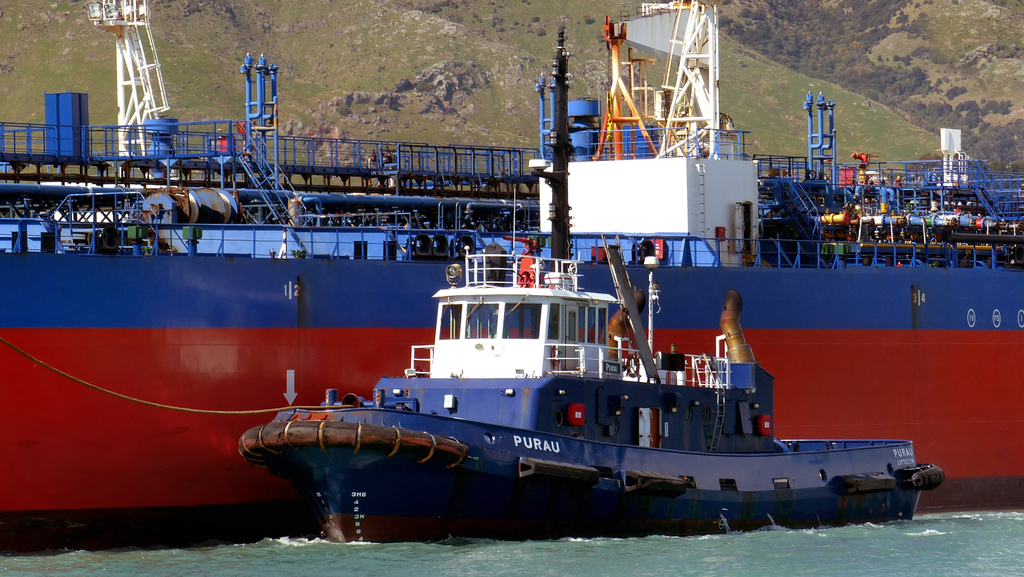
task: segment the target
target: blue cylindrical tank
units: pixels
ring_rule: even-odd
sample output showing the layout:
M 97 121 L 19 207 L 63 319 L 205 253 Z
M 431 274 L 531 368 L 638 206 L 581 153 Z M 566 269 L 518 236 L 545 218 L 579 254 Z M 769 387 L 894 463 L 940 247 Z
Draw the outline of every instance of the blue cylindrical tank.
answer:
M 600 106 L 599 101 L 592 99 L 581 99 L 568 101 L 569 131 L 576 161 L 588 161 L 596 151 L 596 147 L 599 140 L 600 116 Z
M 178 127 L 178 120 L 169 118 L 154 118 L 144 120 L 143 123 L 147 140 L 146 149 L 147 154 L 151 156 L 166 156 L 173 154 L 174 140 Z
M 146 154 L 155 157 L 168 157 L 174 153 L 174 141 L 178 128 L 178 120 L 169 118 L 153 118 L 143 120 Z M 156 169 L 151 172 L 151 176 L 155 178 L 163 178 L 164 174 L 163 170 Z
M 598 117 L 600 114 L 600 106 L 598 100 L 594 99 L 581 99 L 577 100 L 572 100 L 568 102 L 568 116 L 573 117 Z

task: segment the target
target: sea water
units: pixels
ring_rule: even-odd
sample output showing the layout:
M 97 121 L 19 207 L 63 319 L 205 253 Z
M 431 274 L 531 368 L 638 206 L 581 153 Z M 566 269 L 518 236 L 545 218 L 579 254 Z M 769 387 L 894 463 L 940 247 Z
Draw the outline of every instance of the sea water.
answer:
M 430 543 L 375 544 L 371 543 L 339 544 L 316 539 L 273 539 L 245 545 L 215 544 L 181 549 L 157 548 L 104 551 L 53 551 L 40 554 L 0 556 L 0 575 L 157 576 L 411 576 L 497 577 L 506 575 L 594 577 L 689 575 L 734 577 L 772 575 L 933 575 L 937 576 L 1024 575 L 1024 512 L 980 512 L 922 515 L 911 521 L 804 530 L 769 528 L 758 531 L 683 538 L 658 536 L 626 539 L 572 539 L 519 542 L 455 539 Z

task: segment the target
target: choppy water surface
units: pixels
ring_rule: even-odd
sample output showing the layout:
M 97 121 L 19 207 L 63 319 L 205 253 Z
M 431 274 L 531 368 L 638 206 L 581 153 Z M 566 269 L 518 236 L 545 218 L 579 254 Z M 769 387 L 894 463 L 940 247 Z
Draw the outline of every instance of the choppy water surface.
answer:
M 951 576 L 972 575 L 1024 575 L 1024 512 L 989 512 L 923 515 L 910 522 L 802 530 L 781 529 L 688 538 L 663 537 L 515 542 L 454 539 L 437 543 L 387 544 L 337 544 L 319 540 L 293 539 L 266 540 L 250 545 L 216 545 L 183 549 L 135 549 L 97 552 L 75 551 L 0 557 L 0 575 L 148 576 L 298 576 L 302 575 L 371 577 L 388 575 L 417 576 L 495 577 L 505 575 L 546 576 L 700 575 L 737 577 L 747 575 L 840 575 L 923 574 Z

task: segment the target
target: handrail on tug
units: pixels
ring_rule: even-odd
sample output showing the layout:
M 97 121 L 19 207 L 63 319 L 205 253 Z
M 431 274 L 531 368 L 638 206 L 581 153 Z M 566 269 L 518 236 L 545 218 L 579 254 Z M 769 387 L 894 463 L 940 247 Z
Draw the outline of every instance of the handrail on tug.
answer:
M 533 255 L 480 254 L 466 255 L 465 279 L 466 288 L 484 287 L 561 289 L 575 292 L 579 291 L 577 266 L 579 261 L 564 259 L 543 258 Z

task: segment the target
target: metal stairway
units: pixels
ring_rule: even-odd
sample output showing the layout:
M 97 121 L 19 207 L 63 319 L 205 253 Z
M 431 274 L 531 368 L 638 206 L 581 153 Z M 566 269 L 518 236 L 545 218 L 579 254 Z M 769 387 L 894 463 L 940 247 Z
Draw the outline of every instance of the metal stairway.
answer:
M 301 207 L 301 199 L 298 198 L 290 181 L 282 172 L 275 162 L 271 164 L 268 156 L 265 136 L 260 132 L 255 131 L 250 137 L 246 139 L 247 145 L 240 158 L 242 167 L 250 180 L 252 188 L 258 189 L 270 213 L 271 220 L 277 223 L 295 225 L 301 224 L 297 220 L 301 218 L 301 214 L 289 214 L 289 203 L 296 200 Z
M 968 168 L 968 178 L 977 197 L 990 215 L 999 218 L 1020 218 L 1024 212 L 1024 200 L 1021 193 L 1022 182 L 1019 175 L 997 174 L 992 172 L 984 161 L 970 158 Z
M 810 197 L 806 190 L 798 182 L 788 178 L 765 179 L 764 184 L 773 190 L 773 202 L 792 220 L 801 240 L 815 240 L 820 237 L 819 208 Z

